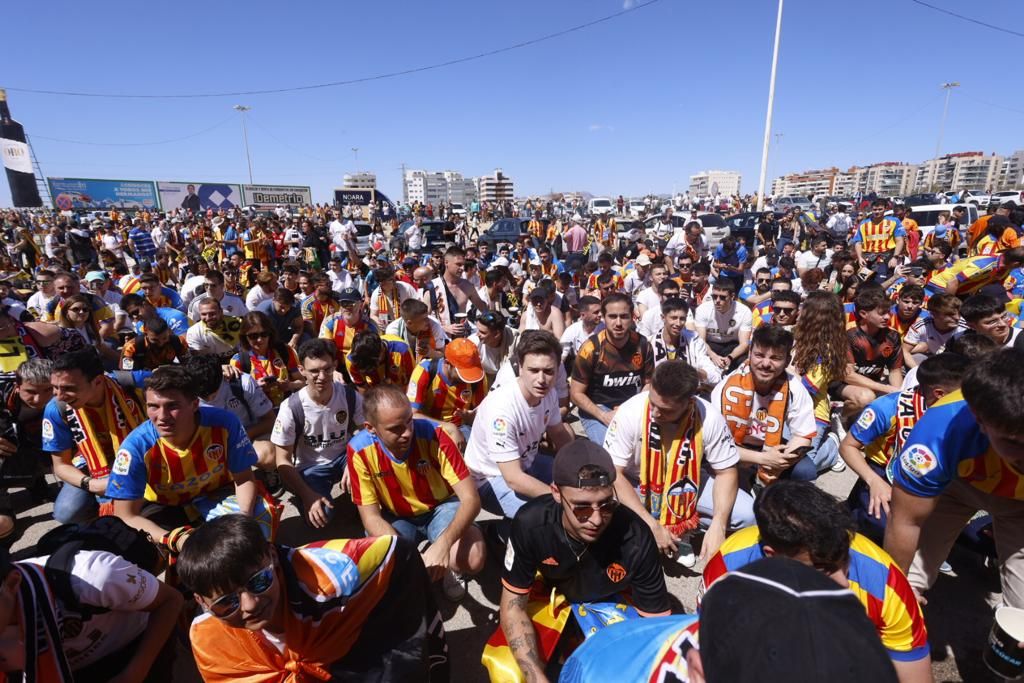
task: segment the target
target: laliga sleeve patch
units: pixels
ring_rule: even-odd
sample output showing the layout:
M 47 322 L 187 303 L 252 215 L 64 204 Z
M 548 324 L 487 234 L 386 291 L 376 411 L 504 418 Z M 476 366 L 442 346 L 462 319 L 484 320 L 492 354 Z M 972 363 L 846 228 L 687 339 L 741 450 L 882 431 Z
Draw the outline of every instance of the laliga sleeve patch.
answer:
M 920 479 L 937 468 L 938 464 L 936 455 L 926 446 L 921 444 L 912 444 L 905 449 L 900 456 L 900 462 L 903 470 L 908 474 Z
M 130 371 L 134 369 L 134 362 L 133 358 L 129 357 L 122 358 L 121 365 L 123 370 Z
M 42 437 L 44 441 L 52 440 L 54 437 L 54 427 L 52 423 L 49 419 L 43 419 L 41 429 Z
M 501 417 L 494 419 L 492 426 L 493 431 L 496 436 L 504 436 L 508 433 L 509 427 L 508 421 Z
M 124 476 L 128 474 L 131 462 L 131 454 L 125 450 L 119 450 L 115 458 L 112 468 L 112 472 L 117 475 Z
M 867 430 L 873 423 L 876 416 L 872 408 L 866 408 L 862 413 L 856 423 L 861 430 Z
M 514 562 L 515 555 L 512 543 L 510 539 L 507 544 L 506 551 L 504 559 L 504 566 L 507 571 L 511 571 L 513 566 Z

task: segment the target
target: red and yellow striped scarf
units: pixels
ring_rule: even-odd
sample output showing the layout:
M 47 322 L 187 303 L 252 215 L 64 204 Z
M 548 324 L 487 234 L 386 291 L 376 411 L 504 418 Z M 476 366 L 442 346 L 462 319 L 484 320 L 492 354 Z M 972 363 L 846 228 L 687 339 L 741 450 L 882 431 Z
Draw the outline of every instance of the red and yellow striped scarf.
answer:
M 696 509 L 699 490 L 701 460 L 703 452 L 702 431 L 695 399 L 691 399 L 684 416 L 677 427 L 675 445 L 669 453 L 664 450 L 666 435 L 650 415 L 650 401 L 645 402 L 643 422 L 646 426 L 641 435 L 640 496 L 646 508 L 659 522 L 673 533 L 678 535 L 697 528 L 699 519 Z
M 103 376 L 104 400 L 100 408 L 69 409 L 64 416 L 79 449 L 86 461 L 90 476 L 97 478 L 108 476 L 115 455 L 121 444 L 134 429 L 147 419 L 137 401 L 113 379 Z
M 751 414 L 756 390 L 749 364 L 744 364 L 740 371 L 732 374 L 727 378 L 721 395 L 722 413 L 726 420 L 737 446 L 741 446 L 749 431 L 753 417 Z M 764 446 L 773 447 L 781 444 L 786 412 L 789 400 L 789 380 L 787 373 L 770 389 L 771 400 L 766 415 L 757 416 L 766 427 L 764 442 Z M 777 478 L 779 474 L 762 465 L 758 467 L 757 478 L 767 484 Z

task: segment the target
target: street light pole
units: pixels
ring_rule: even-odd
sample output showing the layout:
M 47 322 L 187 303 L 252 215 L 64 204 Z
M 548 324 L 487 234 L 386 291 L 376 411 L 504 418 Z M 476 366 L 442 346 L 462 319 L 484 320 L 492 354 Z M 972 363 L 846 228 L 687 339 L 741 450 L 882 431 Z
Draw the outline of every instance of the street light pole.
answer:
M 764 205 L 766 179 L 774 100 L 775 88 L 783 9 L 783 0 L 778 0 L 777 22 L 775 32 L 769 92 L 765 126 L 758 192 L 758 200 L 757 211 L 763 211 Z
M 936 162 L 933 166 L 936 170 L 936 177 L 932 179 L 937 181 L 938 161 L 941 151 L 941 147 L 944 134 L 944 129 L 947 116 L 951 92 L 952 89 L 960 86 L 960 82 L 947 82 L 940 85 L 945 91 L 945 99 L 942 117 L 940 123 L 939 131 L 936 148 L 935 157 Z
M 358 163 L 358 153 L 359 149 L 358 147 L 357 147 L 350 148 L 354 155 L 354 161 L 357 165 Z
M 254 184 L 250 152 L 247 136 L 247 130 L 245 113 L 251 109 L 251 106 L 241 105 L 234 105 L 233 109 L 241 113 L 241 117 L 244 143 L 249 175 L 250 185 Z

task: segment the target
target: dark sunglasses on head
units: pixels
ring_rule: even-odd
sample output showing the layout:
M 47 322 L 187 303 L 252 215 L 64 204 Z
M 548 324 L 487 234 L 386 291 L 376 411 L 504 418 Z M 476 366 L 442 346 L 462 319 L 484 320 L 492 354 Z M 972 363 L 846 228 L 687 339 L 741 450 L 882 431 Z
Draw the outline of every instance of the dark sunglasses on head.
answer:
M 274 564 L 270 565 L 252 575 L 246 582 L 241 590 L 222 596 L 209 605 L 208 611 L 216 617 L 221 619 L 225 619 L 233 615 L 240 607 L 240 594 L 243 590 L 251 595 L 261 595 L 271 588 L 274 582 Z

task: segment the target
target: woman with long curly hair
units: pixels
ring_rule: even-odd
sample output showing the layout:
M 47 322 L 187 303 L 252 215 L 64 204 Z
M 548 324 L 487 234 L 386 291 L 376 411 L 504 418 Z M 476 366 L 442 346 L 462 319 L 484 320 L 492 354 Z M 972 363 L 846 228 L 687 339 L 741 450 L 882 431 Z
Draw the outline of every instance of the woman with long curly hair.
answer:
M 830 433 L 831 402 L 828 387 L 843 380 L 846 370 L 849 345 L 846 330 L 846 319 L 842 303 L 836 295 L 822 290 L 809 293 L 800 308 L 799 318 L 794 329 L 793 367 L 803 378 L 805 386 L 812 395 L 817 431 L 807 455 L 816 465 L 819 472 L 834 466 L 838 472 L 846 468 L 838 455 L 839 437 Z

